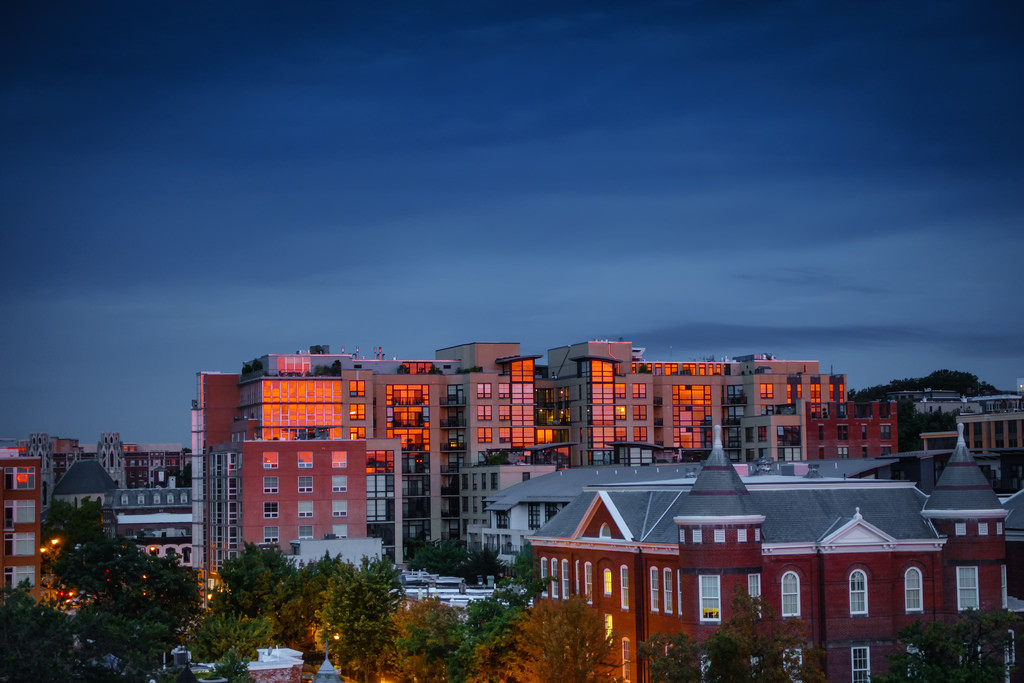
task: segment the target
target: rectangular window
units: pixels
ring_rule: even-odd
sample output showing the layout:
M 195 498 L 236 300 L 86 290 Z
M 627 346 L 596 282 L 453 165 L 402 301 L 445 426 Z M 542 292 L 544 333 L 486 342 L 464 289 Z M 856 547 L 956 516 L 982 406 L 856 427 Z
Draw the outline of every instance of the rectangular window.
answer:
M 8 556 L 31 556 L 35 554 L 36 550 L 35 533 L 8 533 L 4 535 L 4 553 Z
M 629 609 L 629 591 L 628 568 L 625 566 L 620 566 L 620 605 L 622 609 L 627 610 Z
M 558 593 L 559 584 L 558 573 L 558 561 L 555 557 L 550 560 L 550 575 L 551 579 L 550 586 L 550 591 L 552 599 L 558 599 Z
M 477 405 L 477 421 L 492 421 L 492 406 L 488 405 Z
M 25 582 L 29 586 L 35 586 L 35 568 L 32 566 L 10 566 L 4 568 L 4 577 L 5 585 L 9 588 L 14 588 Z
M 588 604 L 593 604 L 593 567 L 591 563 L 587 562 L 584 567 L 584 592 Z
M 298 493 L 313 493 L 313 476 L 298 476 Z
M 264 494 L 277 494 L 279 489 L 279 479 L 275 476 L 270 477 L 263 477 L 263 490 Z
M 749 597 L 756 598 L 761 597 L 761 575 L 758 573 L 748 574 L 748 584 L 747 588 Z
M 869 683 L 870 679 L 870 656 L 868 647 L 851 647 L 852 677 L 853 683 Z
M 633 427 L 633 440 L 637 442 L 647 442 L 647 426 L 642 426 L 640 427 Z
M 332 492 L 336 493 L 347 492 L 347 475 L 334 475 L 332 478 Z
M 313 539 L 313 525 L 301 525 L 297 528 L 299 529 L 298 533 L 299 539 Z
M 350 420 L 365 420 L 365 404 L 359 403 L 350 404 L 349 415 Z
M 700 598 L 701 608 L 700 621 L 720 621 L 720 577 L 717 575 L 700 575 Z
M 347 468 L 347 451 L 332 451 L 332 468 Z
M 760 442 L 767 442 L 767 426 L 757 426 L 758 440 Z
M 966 523 L 961 522 L 957 522 L 955 525 L 955 536 L 962 536 L 966 535 Z
M 303 469 L 313 468 L 313 452 L 300 452 L 297 454 L 298 458 L 298 468 Z
M 626 388 L 624 383 L 614 383 L 614 398 L 621 399 L 626 398 Z
M 957 567 L 958 610 L 963 611 L 969 609 L 979 609 L 978 583 L 978 569 L 976 566 L 964 567 Z
M 887 424 L 880 425 L 880 440 L 891 440 L 891 425 Z
M 313 501 L 298 501 L 298 518 L 313 518 Z
M 349 391 L 350 397 L 361 397 L 365 396 L 365 380 L 349 380 Z
M 741 528 L 737 530 L 737 542 L 742 543 L 747 541 L 747 528 Z
M 340 538 L 347 538 L 348 536 L 347 532 L 348 528 L 348 524 L 333 524 L 332 527 L 332 532 Z
M 478 383 L 476 391 L 478 399 L 490 399 L 492 396 L 492 389 L 490 383 Z
M 840 441 L 848 441 L 848 425 L 837 425 L 837 439 Z
M 492 428 L 486 427 L 481 427 L 477 429 L 477 439 L 478 443 L 492 443 Z
M 10 467 L 5 469 L 5 485 L 8 490 L 35 490 L 35 467 Z
M 978 522 L 978 536 L 987 536 L 989 533 L 989 524 L 984 522 Z
M 265 452 L 263 456 L 263 467 L 266 469 L 277 469 L 279 464 L 278 453 L 274 452 Z
M 635 399 L 641 399 L 646 398 L 647 394 L 647 388 L 646 384 L 632 384 L 632 397 Z
M 276 526 L 265 526 L 263 529 L 264 532 L 263 537 L 263 542 L 270 544 L 279 542 L 279 528 Z
M 5 528 L 11 528 L 13 524 L 32 523 L 35 521 L 35 503 L 31 500 L 12 500 L 10 501 L 5 501 Z
M 663 581 L 662 585 L 663 589 L 664 605 L 664 614 L 671 614 L 673 609 L 672 596 L 672 573 L 671 569 L 663 569 Z
M 692 534 L 692 541 L 694 544 L 698 544 L 702 543 L 702 530 L 698 528 L 697 529 L 693 529 Z
M 562 599 L 566 601 L 569 597 L 569 581 L 568 560 L 563 559 L 561 562 L 561 572 L 562 594 Z
M 774 398 L 774 385 L 770 383 L 760 383 L 760 399 L 770 399 Z
M 656 612 L 660 611 L 660 596 L 659 573 L 657 567 L 652 567 L 649 572 L 650 576 L 649 580 L 650 606 L 651 611 Z
M 647 405 L 633 405 L 633 417 L 634 421 L 645 421 L 647 418 Z
M 338 518 L 339 517 L 347 517 L 347 505 L 348 501 L 344 500 L 332 500 L 332 517 Z
M 716 528 L 714 531 L 714 543 L 725 543 L 725 530 Z
M 1001 571 L 1001 606 L 1003 610 L 1007 609 L 1008 605 L 1007 578 L 1007 569 L 1006 565 L 1001 565 L 1000 569 Z
M 613 584 L 612 571 L 609 569 L 605 569 L 603 573 L 604 595 L 608 596 L 612 595 L 613 588 Z

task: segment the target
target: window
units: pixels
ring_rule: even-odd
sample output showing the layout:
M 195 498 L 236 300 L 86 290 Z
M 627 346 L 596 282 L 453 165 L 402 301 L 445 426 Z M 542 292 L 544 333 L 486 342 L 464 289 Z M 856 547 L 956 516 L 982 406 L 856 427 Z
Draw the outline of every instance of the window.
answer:
M 332 517 L 338 518 L 343 517 L 347 517 L 347 505 L 348 501 L 344 500 L 332 500 Z
M 987 536 L 989 533 L 989 524 L 985 522 L 978 522 L 978 536 Z
M 717 575 L 700 575 L 700 600 L 701 608 L 700 621 L 721 621 L 720 606 L 720 577 Z
M 273 519 L 278 518 L 278 502 L 264 502 L 264 518 Z
M 279 461 L 278 460 L 278 453 L 274 452 L 265 452 L 263 456 L 263 467 L 266 469 L 277 469 Z
M 770 399 L 774 398 L 774 385 L 770 383 L 760 383 L 760 399 Z
M 905 572 L 905 608 L 906 612 L 918 612 L 923 610 L 923 606 L 922 597 L 923 593 L 922 584 L 922 575 L 920 570 L 912 567 Z
M 657 567 L 650 567 L 650 574 L 649 584 L 650 596 L 650 605 L 651 611 L 658 612 L 660 608 L 659 606 L 660 598 L 659 573 Z
M 851 647 L 852 677 L 853 683 L 869 683 L 870 679 L 870 659 L 868 647 Z
M 365 420 L 365 404 L 359 403 L 350 404 L 349 415 L 350 420 Z
M 860 570 L 855 570 L 850 574 L 849 581 L 849 591 L 850 615 L 865 615 L 868 613 L 867 600 L 867 593 L 866 574 Z
M 507 405 L 499 405 L 499 421 L 511 421 L 511 406 Z
M 313 525 L 301 525 L 297 528 L 299 529 L 298 533 L 299 539 L 313 539 Z
M 624 564 L 620 568 L 620 607 L 625 610 L 629 608 L 629 586 L 628 569 Z
M 35 521 L 35 504 L 33 500 L 14 500 L 10 501 L 5 501 L 5 515 L 4 520 L 5 524 L 5 528 L 11 528 L 13 524 L 32 523 Z
M 540 561 L 540 577 L 542 581 L 547 577 L 547 557 L 542 557 Z
M 161 496 L 159 493 L 155 493 L 153 499 L 153 503 L 157 505 L 161 504 Z
M 488 405 L 477 405 L 477 421 L 492 421 L 492 406 Z
M 332 493 L 347 492 L 347 475 L 334 475 L 332 478 Z
M 647 418 L 647 405 L 633 405 L 633 421 L 645 421 Z
M 643 426 L 638 427 L 633 427 L 633 440 L 637 442 L 647 442 L 647 427 Z
M 737 538 L 737 542 L 742 543 L 747 541 L 747 528 L 741 528 L 736 530 Z
M 840 441 L 848 441 L 848 425 L 837 425 L 837 439 Z
M 528 529 L 539 529 L 541 525 L 540 518 L 541 510 L 540 503 L 528 503 Z
M 611 638 L 613 631 L 613 619 L 612 615 L 605 615 L 605 619 L 606 637 Z
M 632 384 L 632 397 L 635 399 L 641 399 L 646 398 L 647 393 L 647 389 L 646 384 Z
M 5 469 L 5 485 L 8 490 L 31 490 L 35 489 L 35 467 L 10 467 Z
M 604 593 L 605 596 L 609 596 L 612 595 L 613 584 L 612 573 L 611 569 L 605 569 L 603 573 Z
M 880 426 L 880 440 L 891 440 L 891 425 L 885 424 Z
M 365 427 L 350 427 L 349 432 L 349 440 L 360 440 L 365 439 Z
M 490 399 L 492 395 L 491 383 L 478 383 L 476 391 L 478 399 Z
M 36 553 L 35 533 L 8 533 L 4 535 L 4 553 L 8 556 L 31 556 Z
M 332 468 L 347 468 L 347 451 L 332 451 Z
M 550 591 L 552 599 L 558 599 L 558 562 L 556 558 L 552 558 L 550 561 L 550 574 L 551 578 Z
M 1001 571 L 1001 606 L 1003 610 L 1007 609 L 1008 605 L 1007 580 L 1007 569 L 1006 565 L 1001 565 L 1000 569 Z
M 498 388 L 498 399 L 506 399 L 510 398 L 510 383 L 499 383 Z
M 957 522 L 955 525 L 955 536 L 962 536 L 966 535 L 966 523 L 961 522 Z
M 9 566 L 4 569 L 4 577 L 5 585 L 9 588 L 14 588 L 24 582 L 29 586 L 35 586 L 35 570 L 33 566 Z
M 336 524 L 332 526 L 332 533 L 333 533 L 340 538 L 347 538 L 348 536 L 347 532 L 348 526 L 347 524 Z
M 702 543 L 702 530 L 698 528 L 697 529 L 693 529 L 692 534 L 692 541 L 694 544 L 698 544 Z
M 613 386 L 614 398 L 626 399 L 626 385 L 623 383 L 615 383 Z
M 664 601 L 664 614 L 671 614 L 673 609 L 672 598 L 672 570 L 667 568 L 663 570 L 663 580 L 662 584 Z
M 798 575 L 791 571 L 784 574 L 782 578 L 782 617 L 800 617 L 800 583 Z
M 313 493 L 313 476 L 298 476 L 298 493 Z
M 303 469 L 313 468 L 313 452 L 298 452 L 298 468 Z
M 350 397 L 361 397 L 365 396 L 365 380 L 349 380 L 349 391 Z
M 561 572 L 562 594 L 562 599 L 567 600 L 569 596 L 569 581 L 568 560 L 564 559 L 561 562 Z
M 477 439 L 478 443 L 492 443 L 492 428 L 486 427 L 487 428 L 482 427 L 477 429 Z
M 298 518 L 313 518 L 313 501 L 298 501 Z
M 957 567 L 957 581 L 958 611 L 963 611 L 969 609 L 978 609 L 979 605 L 978 592 L 978 570 L 976 566 L 964 567 Z
M 725 530 L 717 528 L 714 531 L 714 543 L 725 543 Z
M 759 598 L 761 595 L 761 575 L 758 573 L 748 574 L 748 585 L 747 587 L 748 595 L 753 598 Z
M 631 679 L 631 665 L 630 642 L 628 638 L 622 638 L 622 674 L 623 682 L 628 683 Z
M 588 603 L 589 604 L 593 604 L 593 567 L 591 563 L 587 562 L 584 567 L 584 594 Z
M 275 476 L 267 476 L 263 478 L 263 490 L 264 494 L 277 494 L 279 489 L 279 479 Z
M 276 526 L 265 526 L 263 529 L 263 543 L 278 543 L 279 539 L 279 528 Z
M 758 442 L 767 442 L 767 426 L 758 426 L 757 429 L 758 438 Z

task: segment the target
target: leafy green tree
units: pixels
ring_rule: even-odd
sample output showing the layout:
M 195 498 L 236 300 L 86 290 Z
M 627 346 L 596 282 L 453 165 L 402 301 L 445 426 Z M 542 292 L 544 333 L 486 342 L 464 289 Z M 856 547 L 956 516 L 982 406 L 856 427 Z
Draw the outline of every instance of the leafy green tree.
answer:
M 443 603 L 436 597 L 407 604 L 395 614 L 397 664 L 398 672 L 408 679 L 422 683 L 447 683 L 449 676 L 448 668 L 453 653 L 457 651 L 462 632 L 459 611 Z
M 277 641 L 311 656 L 322 649 L 323 644 L 316 636 L 324 629 L 317 612 L 324 603 L 326 592 L 331 578 L 341 574 L 346 563 L 338 557 L 332 558 L 326 554 L 322 558 L 301 568 L 282 585 L 284 599 L 278 611 L 270 617 L 274 624 L 274 631 Z
M 394 659 L 395 636 L 393 618 L 403 597 L 402 589 L 398 580 L 399 572 L 389 558 L 370 560 L 364 557 L 359 568 L 349 564 L 343 565 L 339 574 L 330 577 L 324 604 L 319 615 L 326 633 L 339 634 L 339 639 L 332 644 L 331 651 L 343 668 L 355 672 L 366 681 L 386 671 Z
M 966 372 L 941 369 L 933 372 L 926 377 L 914 378 L 895 379 L 886 384 L 873 386 L 858 390 L 850 390 L 847 397 L 851 401 L 862 401 L 885 400 L 887 392 L 896 391 L 918 391 L 926 389 L 946 390 L 955 391 L 962 395 L 967 396 L 989 395 L 999 393 L 997 389 L 992 385 L 979 379 L 976 375 Z
M 218 660 L 234 647 L 241 656 L 254 660 L 257 656 L 257 649 L 271 645 L 275 631 L 272 622 L 266 617 L 250 618 L 233 614 L 223 614 L 210 612 L 193 634 L 190 643 L 190 649 L 194 658 L 201 662 L 210 662 Z
M 463 577 L 467 582 L 475 583 L 478 577 L 494 576 L 499 581 L 507 571 L 506 565 L 499 560 L 497 551 L 489 549 L 473 550 L 468 555 L 458 575 Z
M 929 412 L 924 413 L 917 411 L 915 403 L 909 400 L 900 400 L 897 405 L 898 439 L 899 451 L 904 452 L 914 451 L 923 449 L 923 440 L 920 435 L 925 432 L 952 431 L 956 430 L 956 412 Z
M 247 664 L 248 660 L 241 656 L 237 649 L 231 648 L 226 652 L 221 660 L 219 660 L 211 670 L 212 677 L 219 677 L 224 678 L 230 683 L 250 683 L 255 680 L 249 672 Z
M 52 573 L 54 564 L 62 552 L 85 543 L 99 541 L 104 538 L 101 503 L 87 498 L 79 503 L 78 507 L 67 501 L 54 500 L 41 527 L 41 539 L 46 549 L 42 554 L 42 573 L 47 574 Z
M 509 582 L 504 584 L 490 596 L 470 603 L 466 609 L 462 627 L 463 633 L 449 669 L 451 680 L 455 683 L 470 681 L 474 683 L 488 683 L 526 681 L 522 663 L 526 653 L 521 652 L 522 630 L 530 600 L 540 593 L 540 588 L 532 592 Z
M 0 681 L 65 681 L 77 679 L 76 661 L 73 652 L 74 635 L 69 617 L 49 604 L 36 602 L 27 590 L 2 588 L 0 592 Z
M 649 669 L 651 680 L 663 683 L 702 683 L 701 670 L 700 649 L 695 641 L 682 632 L 673 634 L 655 634 L 641 645 L 638 652 L 640 658 L 646 662 Z
M 412 570 L 422 570 L 445 576 L 462 576 L 462 571 L 469 557 L 467 550 L 458 540 L 449 539 L 435 545 L 421 544 L 415 550 L 415 554 L 407 563 L 407 567 Z
M 987 613 L 971 610 L 962 613 L 955 623 L 917 621 L 899 633 L 900 649 L 888 658 L 889 674 L 872 675 L 872 681 L 879 683 L 895 683 L 899 681 L 943 681 L 947 683 L 997 683 L 1004 680 L 1015 667 L 1006 665 L 1006 652 L 1014 646 L 1012 631 L 1019 629 L 1021 621 L 1019 616 L 1006 610 Z
M 589 607 L 581 597 L 575 596 L 566 601 L 543 601 L 531 610 L 522 627 L 521 649 L 527 655 L 523 661 L 526 671 L 526 679 L 548 683 L 597 683 L 615 679 L 616 661 L 612 640 L 607 633 L 604 621 L 599 613 Z
M 265 614 L 270 615 L 277 613 L 285 601 L 284 586 L 298 572 L 293 564 L 277 549 L 265 550 L 247 542 L 241 554 L 224 562 L 220 572 L 221 589 L 214 593 L 210 608 L 217 613 L 228 613 L 254 618 Z
M 820 664 L 821 654 L 818 649 L 808 647 L 803 622 L 798 619 L 779 619 L 770 604 L 758 598 L 752 598 L 739 586 L 733 596 L 731 618 L 720 625 L 718 629 L 700 645 L 707 662 L 707 670 L 703 680 L 715 683 L 737 683 L 751 681 L 766 683 L 787 683 L 793 680 L 815 683 L 825 681 Z

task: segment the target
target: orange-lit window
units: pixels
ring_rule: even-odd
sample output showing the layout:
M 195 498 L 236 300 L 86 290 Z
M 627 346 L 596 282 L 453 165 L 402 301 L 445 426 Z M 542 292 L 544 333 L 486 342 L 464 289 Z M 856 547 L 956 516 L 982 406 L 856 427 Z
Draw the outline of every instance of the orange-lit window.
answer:
M 626 441 L 627 437 L 627 427 L 616 427 L 614 433 L 614 440 L 618 442 L 622 442 Z
M 313 468 L 313 452 L 298 452 L 298 468 L 303 469 Z
M 627 415 L 626 406 L 624 405 L 619 405 L 614 407 L 615 420 L 625 420 Z
M 365 381 L 361 380 L 349 380 L 349 393 L 350 397 L 361 397 L 365 396 Z
M 536 440 L 538 444 L 555 443 L 556 441 L 556 431 L 553 429 L 536 429 Z
M 817 403 L 821 403 L 821 387 L 820 383 L 812 383 L 810 386 L 811 397 L 810 398 L 811 402 Z
M 365 420 L 365 404 L 359 403 L 354 403 L 349 405 L 349 418 L 352 420 Z
M 499 443 L 511 443 L 511 428 L 504 427 L 499 429 Z
M 763 442 L 767 441 L 767 426 L 758 426 L 758 441 Z
M 636 441 L 647 442 L 647 427 L 633 427 L 633 440 Z
M 511 420 L 511 406 L 507 405 L 499 405 L 499 421 L 507 421 Z
M 647 392 L 647 388 L 646 384 L 632 384 L 632 395 L 634 399 L 641 398 L 646 398 Z
M 674 375 L 678 373 L 678 364 L 674 363 L 665 363 L 664 366 L 664 375 Z
M 626 385 L 623 383 L 615 383 L 614 386 L 614 398 L 626 398 Z
M 647 405 L 633 405 L 633 419 L 639 421 L 647 419 Z
M 366 473 L 375 474 L 394 473 L 394 451 L 386 450 L 373 450 L 366 453 Z M 370 484 L 368 479 L 368 493 Z
M 347 451 L 332 451 L 332 468 L 347 468 Z
M 760 383 L 760 398 L 765 399 L 770 399 L 774 398 L 774 385 L 770 383 Z
M 349 430 L 349 440 L 360 440 L 365 439 L 366 430 L 365 427 L 351 427 Z
M 488 405 L 477 405 L 477 420 L 482 421 L 492 421 L 492 406 Z
M 510 396 L 510 385 L 507 383 L 499 383 L 498 392 L 498 399 L 508 399 Z
M 277 469 L 279 465 L 279 460 L 277 452 L 265 452 L 263 458 L 263 465 L 265 469 Z
M 477 399 L 490 399 L 492 395 L 491 383 L 477 383 Z
M 482 427 L 477 429 L 477 439 L 478 443 L 492 443 L 492 429 L 488 427 Z

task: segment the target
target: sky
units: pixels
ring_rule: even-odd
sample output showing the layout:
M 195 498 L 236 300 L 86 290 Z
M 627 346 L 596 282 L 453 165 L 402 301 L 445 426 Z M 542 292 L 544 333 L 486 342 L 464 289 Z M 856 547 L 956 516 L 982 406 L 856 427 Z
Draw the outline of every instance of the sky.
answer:
M 765 352 L 780 358 L 814 359 L 860 388 L 945 368 L 966 371 L 1007 390 L 1024 374 L 1024 332 L 1019 279 L 1024 235 L 1024 4 L 1011 2 L 816 2 L 805 0 L 734 2 L 382 2 L 15 2 L 0 7 L 0 236 L 3 256 L 0 438 L 22 438 L 39 431 L 94 443 L 105 430 L 136 442 L 188 442 L 197 371 L 238 371 L 245 359 L 320 345 L 411 359 L 432 358 L 436 349 L 474 341 L 519 341 L 525 354 L 592 339 L 631 339 L 652 360 L 685 360 Z

